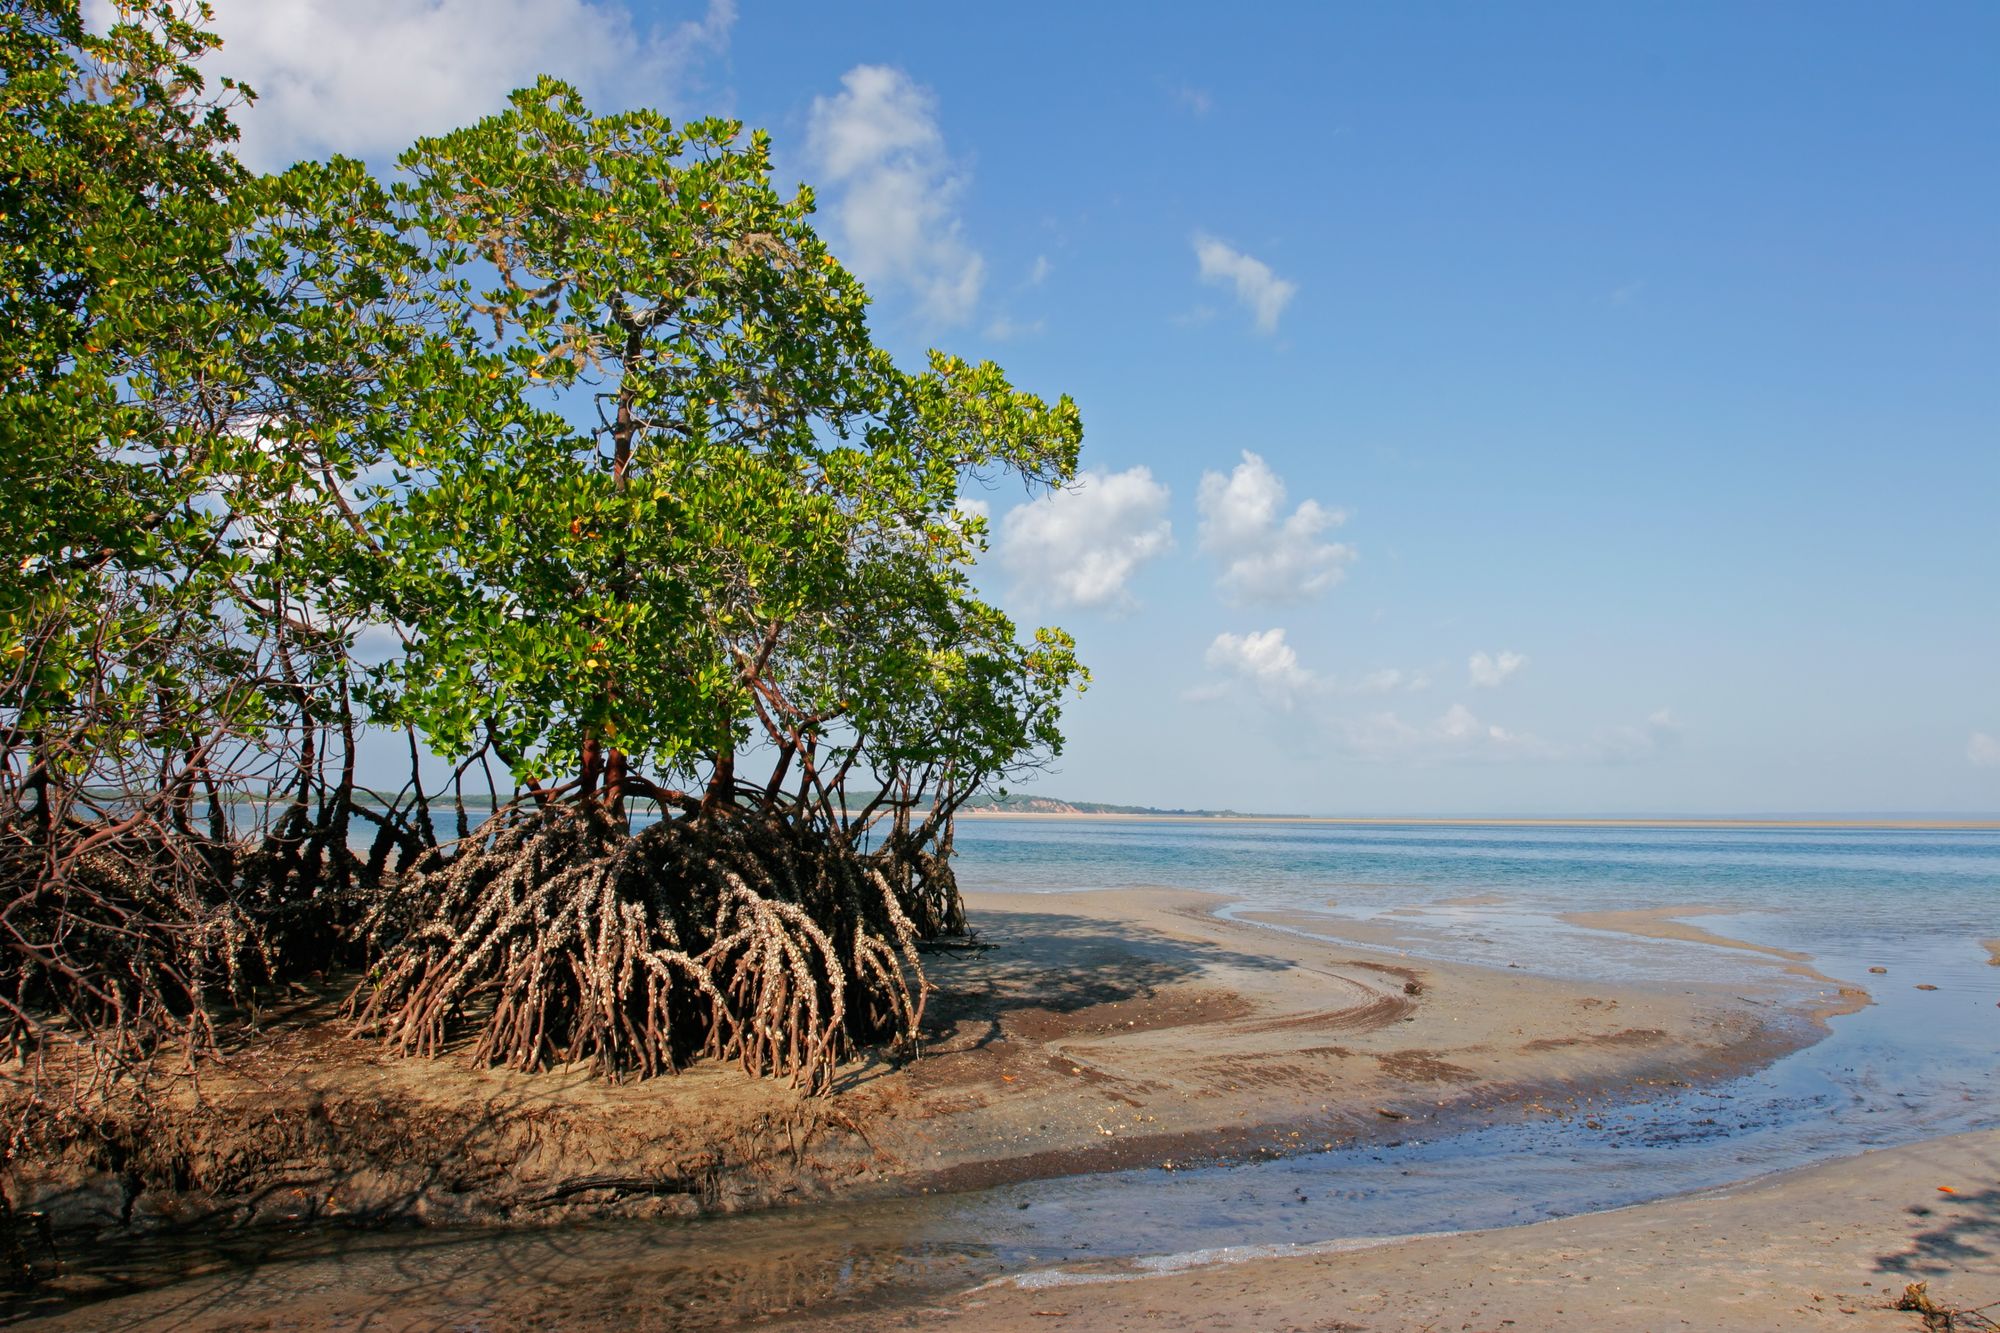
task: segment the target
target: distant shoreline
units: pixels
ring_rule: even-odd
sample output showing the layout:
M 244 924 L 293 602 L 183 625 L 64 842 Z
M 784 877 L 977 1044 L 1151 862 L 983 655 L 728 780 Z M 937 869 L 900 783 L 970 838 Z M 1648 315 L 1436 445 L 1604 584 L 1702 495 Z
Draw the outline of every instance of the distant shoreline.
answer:
M 1374 816 L 1363 817 L 1218 814 L 1166 814 L 1021 811 L 983 808 L 959 810 L 957 818 L 970 820 L 1009 819 L 1053 821 L 1122 821 L 1126 822 L 1294 824 L 1348 826 L 1506 827 L 1752 830 L 1817 829 L 1830 830 L 1951 831 L 2000 831 L 2000 819 L 1882 819 L 1626 818 Z

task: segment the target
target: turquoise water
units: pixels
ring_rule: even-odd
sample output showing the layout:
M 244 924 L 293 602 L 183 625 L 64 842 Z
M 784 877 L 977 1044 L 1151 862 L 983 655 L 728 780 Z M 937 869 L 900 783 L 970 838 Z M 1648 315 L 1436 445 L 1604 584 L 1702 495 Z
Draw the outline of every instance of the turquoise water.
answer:
M 1700 905 L 1740 917 L 1710 926 L 1723 933 L 1838 961 L 1865 958 L 1862 969 L 1894 959 L 1930 958 L 1939 943 L 2000 937 L 2000 831 L 1583 828 L 1042 820 L 962 820 L 957 837 L 961 882 L 969 889 L 1049 890 L 1150 885 L 1209 890 L 1253 908 L 1320 910 L 1355 920 L 1414 910 L 1439 933 L 1432 945 L 1470 961 L 1519 963 L 1566 975 L 1593 976 L 1664 959 L 1677 969 L 1691 960 L 1687 950 L 1604 956 L 1602 932 L 1580 935 L 1550 925 L 1563 912 Z M 2000 997 L 2000 968 L 1958 976 L 1962 984 Z M 1695 964 L 1724 965 L 1697 947 Z
M 2000 1124 L 2000 974 L 1978 942 L 2000 936 L 2000 832 L 1372 826 L 980 818 L 959 826 L 960 875 L 966 889 L 1041 891 L 1164 885 L 1218 893 L 1237 917 L 1282 910 L 1293 929 L 1384 936 L 1411 956 L 1461 959 L 1611 981 L 1772 979 L 1770 959 L 1713 944 L 1645 939 L 1565 922 L 1571 912 L 1671 908 L 1720 935 L 1800 952 L 1835 982 L 1868 987 L 1875 1003 L 1832 1021 L 1829 1036 L 1748 1076 L 1590 1115 L 1480 1127 L 1270 1161 L 1041 1181 L 953 1196 L 819 1207 L 685 1224 L 625 1224 L 477 1237 L 307 1237 L 251 1259 L 231 1273 L 76 1312 L 126 1327 L 332 1291 L 351 1312 L 435 1310 L 439 1324 L 496 1328 L 492 1313 L 532 1298 L 558 1323 L 628 1310 L 648 1326 L 708 1328 L 833 1301 L 899 1301 L 992 1278 L 1227 1249 L 1512 1224 L 1646 1201 L 1932 1135 Z
M 1565 1211 L 1694 1189 L 1863 1149 L 2000 1123 L 2000 973 L 1980 941 L 2000 938 L 2000 831 L 1284 824 L 989 819 L 960 825 L 961 879 L 968 889 L 1044 890 L 1152 885 L 1212 891 L 1230 900 L 1222 914 L 1247 918 L 1278 910 L 1303 931 L 1361 928 L 1418 958 L 1456 959 L 1574 978 L 1636 982 L 1770 980 L 1771 959 L 1740 949 L 1588 928 L 1565 920 L 1572 913 L 1661 909 L 1721 936 L 1806 955 L 1812 967 L 1842 985 L 1866 988 L 1873 1003 L 1831 1021 L 1828 1037 L 1720 1091 L 1728 1106 L 1718 1118 L 1707 1092 L 1634 1109 L 1609 1135 L 1507 1155 L 1523 1202 L 1554 1189 L 1554 1160 L 1589 1161 L 1610 1142 L 1620 1153 L 1621 1189 L 1566 1200 Z

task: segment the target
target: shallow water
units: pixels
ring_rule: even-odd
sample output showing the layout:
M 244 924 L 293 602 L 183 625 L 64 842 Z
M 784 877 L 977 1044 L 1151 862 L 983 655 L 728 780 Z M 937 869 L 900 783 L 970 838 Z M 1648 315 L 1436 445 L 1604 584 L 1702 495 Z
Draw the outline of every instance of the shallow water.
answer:
M 1319 913 L 1327 930 L 1392 927 L 1406 951 L 1614 982 L 1768 978 L 1770 960 L 1708 943 L 1643 939 L 1564 923 L 1567 912 L 1698 906 L 1687 919 L 1718 934 L 1804 953 L 1830 978 L 1868 987 L 1877 1003 L 1833 1021 L 1827 1038 L 1744 1078 L 1626 1106 L 1580 1105 L 1553 1119 L 1499 1124 L 1454 1135 L 1224 1167 L 1121 1172 L 930 1197 L 676 1224 L 616 1224 L 503 1235 L 305 1235 L 225 1250 L 162 1249 L 130 1255 L 135 1280 L 182 1270 L 192 1279 L 68 1319 L 197 1321 L 274 1302 L 363 1316 L 407 1310 L 414 1301 L 456 1327 L 514 1326 L 528 1309 L 554 1320 L 622 1311 L 643 1327 L 696 1327 L 836 1301 L 906 1300 L 1006 1273 L 1047 1281 L 1134 1258 L 1511 1224 L 1640 1202 L 1861 1151 L 2000 1122 L 2000 974 L 1977 941 L 2000 936 L 2000 834 L 1984 832 L 1371 827 L 982 819 L 960 825 L 961 877 L 967 888 L 1032 890 L 1159 885 L 1223 892 L 1236 912 Z
M 1586 828 L 980 819 L 960 821 L 960 879 L 967 889 L 1057 890 L 1143 886 L 1183 887 L 1223 893 L 1246 909 L 1325 910 L 1338 917 L 1434 927 L 1437 949 L 1465 961 L 1522 965 L 1559 975 L 1616 981 L 1685 976 L 1686 954 L 1643 947 L 1617 949 L 1623 937 L 1568 928 L 1554 919 L 1562 913 L 1700 905 L 1736 915 L 1722 933 L 1814 954 L 1868 957 L 1864 966 L 1943 937 L 1971 941 L 2000 934 L 2000 831 Z M 1733 960 L 1718 955 L 1701 962 L 1706 977 Z

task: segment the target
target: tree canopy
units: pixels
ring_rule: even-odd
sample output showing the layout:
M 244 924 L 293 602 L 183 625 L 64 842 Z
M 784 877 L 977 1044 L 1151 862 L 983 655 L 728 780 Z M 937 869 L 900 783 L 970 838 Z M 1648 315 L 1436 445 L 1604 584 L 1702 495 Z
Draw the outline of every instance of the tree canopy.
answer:
M 844 1038 L 910 1026 L 911 939 L 959 925 L 950 817 L 972 792 L 1059 753 L 1061 701 L 1088 679 L 1060 629 L 1023 634 L 971 582 L 986 527 L 958 504 L 968 476 L 1056 487 L 1074 476 L 1082 432 L 1076 405 L 1016 389 L 998 367 L 937 353 L 906 369 L 871 340 L 865 292 L 812 229 L 813 196 L 773 188 L 768 137 L 732 122 L 591 111 L 573 87 L 544 78 L 487 120 L 413 145 L 388 181 L 343 158 L 255 177 L 232 157 L 232 109 L 254 93 L 202 75 L 215 47 L 199 3 L 130 8 L 107 34 L 87 31 L 74 0 L 11 0 L 0 17 L 0 707 L 0 1027 L 33 1046 L 62 1026 L 147 1048 L 172 1031 L 203 1040 L 217 987 L 241 997 L 298 969 L 364 962 L 396 982 L 356 1006 L 421 1048 L 493 992 L 520 1025 L 481 1049 L 527 1068 L 557 1057 L 651 1071 L 699 1047 L 819 1078 Z M 371 790 L 358 760 L 369 730 L 403 732 L 410 765 L 399 789 Z M 451 764 L 450 793 L 425 790 L 425 750 Z M 623 971 L 606 971 L 605 932 L 625 931 Z M 632 834 L 634 802 L 646 802 L 664 832 Z M 754 1036 L 777 1013 L 807 1037 Z M 356 646 L 387 635 L 398 645 L 380 661 Z M 491 928 L 487 952 L 453 948 Z
M 1068 683 L 1075 671 L 1056 635 L 1029 654 L 971 593 L 964 572 L 983 543 L 954 504 L 963 473 L 1003 465 L 1038 483 L 1071 476 L 1081 435 L 1076 408 L 1014 391 L 997 368 L 934 354 L 923 372 L 904 373 L 867 336 L 864 293 L 810 228 L 810 193 L 785 201 L 771 187 L 768 137 L 719 120 L 675 127 L 651 111 L 594 117 L 571 88 L 545 79 L 495 118 L 414 147 L 400 162 L 413 181 L 396 192 L 410 235 L 423 238 L 423 290 L 444 329 L 384 481 L 369 490 L 376 602 L 409 631 L 409 651 L 385 677 L 384 711 L 415 721 L 444 748 L 461 752 L 489 738 L 523 779 L 565 774 L 592 741 L 673 772 L 721 769 L 755 731 L 785 755 L 840 727 L 894 766 L 964 748 L 980 719 L 940 712 L 967 707 L 972 678 L 995 669 Z M 974 785 L 1015 759 L 1023 744 L 996 749 L 957 753 L 959 781 Z

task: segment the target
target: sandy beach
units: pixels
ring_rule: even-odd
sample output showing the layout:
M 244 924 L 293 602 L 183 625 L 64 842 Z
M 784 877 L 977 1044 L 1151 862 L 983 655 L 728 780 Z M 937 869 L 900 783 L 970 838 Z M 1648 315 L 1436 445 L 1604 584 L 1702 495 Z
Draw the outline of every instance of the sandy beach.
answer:
M 916 1062 L 855 1061 L 832 1098 L 812 1100 L 725 1067 L 616 1086 L 561 1072 L 530 1076 L 386 1057 L 307 1006 L 283 1022 L 264 1059 L 208 1076 L 201 1091 L 222 1113 L 150 1144 L 181 1175 L 140 1189 L 76 1169 L 38 1179 L 16 1167 L 15 1196 L 42 1206 L 62 1225 L 110 1224 L 121 1206 L 139 1226 L 163 1227 L 206 1216 L 236 1223 L 391 1216 L 511 1227 L 606 1217 L 659 1218 L 926 1194 L 1128 1167 L 1189 1167 L 1541 1117 L 1566 1117 L 1743 1072 L 1815 1038 L 1825 1014 L 1866 999 L 1773 956 L 1759 986 L 1611 986 L 1560 981 L 1526 971 L 1416 962 L 1381 944 L 1329 941 L 1212 915 L 1223 899 L 1199 893 L 1141 890 L 1058 895 L 973 895 L 971 914 L 983 948 L 933 954 L 928 1051 Z M 571 1247 L 524 1290 L 508 1268 L 460 1253 L 461 1281 L 387 1281 L 308 1246 L 284 1264 L 244 1270 L 240 1254 L 203 1276 L 62 1313 L 56 1297 L 39 1304 L 62 1327 L 147 1326 L 226 1284 L 227 1307 L 206 1306 L 208 1327 L 425 1327 L 444 1319 L 521 1316 L 528 1302 L 557 1326 L 606 1316 L 602 1265 L 643 1270 L 648 1261 Z M 139 1260 L 75 1264 L 54 1291 L 79 1298 L 160 1280 Z M 949 1307 L 971 1327 L 1008 1327 L 1047 1301 L 994 1288 Z M 1137 1320 L 1147 1284 L 1065 1289 L 1066 1308 Z M 1255 1281 L 1281 1285 L 1303 1270 L 1280 1265 Z M 1310 1263 L 1391 1261 L 1325 1256 Z M 616 1311 L 645 1323 L 645 1306 Z
M 1922 1281 L 1939 1308 L 2000 1312 L 2000 1130 L 1962 1135 L 1870 1154 L 1718 1191 L 1536 1225 L 1274 1257 L 1211 1255 L 1185 1271 L 1135 1277 L 1128 1272 L 1043 1274 L 998 1283 L 917 1309 L 817 1324 L 826 1328 L 928 1328 L 970 1333 L 1046 1328 L 1417 1333 L 1424 1330 L 1579 1329 L 1602 1333 L 1654 1333 L 1668 1329 L 1725 1330 L 1820 1329 L 1904 1333 L 1927 1328 L 1922 1315 L 1894 1308 L 1910 1283 Z
M 822 1199 L 943 1190 L 1132 1166 L 1192 1165 L 1568 1110 L 1738 1073 L 1814 1038 L 1816 1017 L 1857 1000 L 1775 958 L 1761 991 L 1693 984 L 1658 987 L 1586 985 L 1510 970 L 1411 961 L 1394 948 L 1324 941 L 1213 916 L 1224 898 L 1163 889 L 1056 895 L 973 895 L 970 908 L 981 948 L 930 955 L 933 994 L 923 1058 L 893 1064 L 874 1052 L 844 1068 L 835 1096 L 815 1100 L 711 1061 L 673 1077 L 613 1084 L 574 1070 L 532 1075 L 388 1055 L 341 1023 L 334 992 L 272 1018 L 259 1048 L 173 1092 L 184 1107 L 197 1095 L 216 1113 L 133 1122 L 129 1152 L 110 1169 L 72 1159 L 55 1171 L 14 1168 L 13 1196 L 66 1228 L 394 1216 L 434 1223 L 534 1224 L 601 1216 L 684 1216 Z
M 1554 1115 L 1594 1099 L 1637 1096 L 1692 1080 L 1725 1078 L 1813 1038 L 1812 1017 L 1854 1002 L 1831 983 L 1799 986 L 1778 966 L 1759 996 L 1720 986 L 1610 987 L 1552 980 L 1529 972 L 1415 962 L 1395 950 L 1265 929 L 1211 915 L 1226 899 L 1183 891 L 1139 890 L 1060 895 L 972 894 L 974 918 L 994 953 L 939 967 L 940 1016 L 951 1030 L 884 1095 L 903 1160 L 931 1164 L 930 1188 L 1315 1148 L 1521 1115 Z

